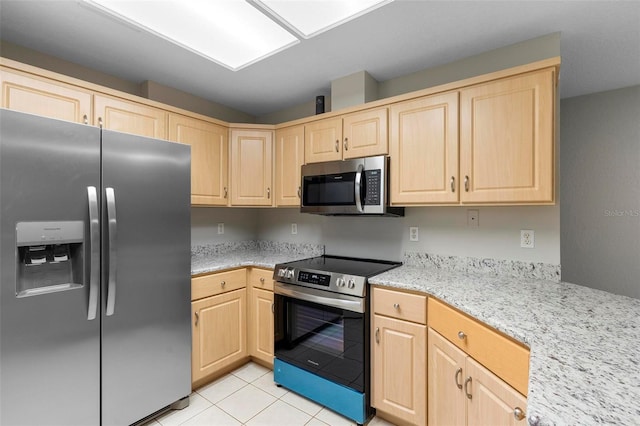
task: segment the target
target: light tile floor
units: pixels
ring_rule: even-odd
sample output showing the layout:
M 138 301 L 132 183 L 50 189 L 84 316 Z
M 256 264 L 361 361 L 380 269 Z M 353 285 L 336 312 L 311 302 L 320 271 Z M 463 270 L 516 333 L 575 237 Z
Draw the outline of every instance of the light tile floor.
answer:
M 339 426 L 356 425 L 354 422 L 318 404 L 274 384 L 272 371 L 257 364 L 250 362 L 227 375 L 193 392 L 190 396 L 190 405 L 182 410 L 169 412 L 145 424 L 145 426 L 240 426 Z M 371 426 L 393 426 L 392 424 L 376 417 L 367 424 Z

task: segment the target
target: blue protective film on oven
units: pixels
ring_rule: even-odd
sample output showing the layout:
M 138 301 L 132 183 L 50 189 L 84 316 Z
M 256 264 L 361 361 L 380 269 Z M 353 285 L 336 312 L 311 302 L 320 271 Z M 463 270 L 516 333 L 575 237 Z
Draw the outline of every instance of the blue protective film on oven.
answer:
M 338 413 L 353 420 L 359 424 L 364 424 L 366 420 L 365 396 L 364 394 L 328 380 L 280 360 L 276 358 L 274 361 L 274 381 L 282 386 L 325 406 Z

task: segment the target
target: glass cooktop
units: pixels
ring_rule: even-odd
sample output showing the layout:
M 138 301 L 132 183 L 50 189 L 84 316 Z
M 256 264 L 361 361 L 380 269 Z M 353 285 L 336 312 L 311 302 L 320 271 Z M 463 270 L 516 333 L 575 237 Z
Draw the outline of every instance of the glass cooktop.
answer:
M 401 262 L 386 261 L 326 255 L 312 258 L 306 259 L 280 264 L 279 266 L 283 266 L 295 268 L 299 270 L 312 270 L 337 273 L 349 275 L 359 276 L 367 278 L 381 273 L 401 265 Z

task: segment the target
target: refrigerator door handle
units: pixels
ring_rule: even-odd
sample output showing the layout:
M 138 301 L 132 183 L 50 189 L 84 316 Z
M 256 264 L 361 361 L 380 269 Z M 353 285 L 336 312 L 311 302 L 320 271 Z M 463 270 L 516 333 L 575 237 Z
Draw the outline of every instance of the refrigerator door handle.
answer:
M 89 300 L 87 320 L 94 320 L 97 314 L 98 300 L 98 288 L 100 275 L 100 232 L 99 213 L 97 195 L 97 189 L 93 186 L 87 187 L 89 215 L 89 231 L 90 259 L 89 294 Z
M 108 283 L 107 296 L 106 315 L 110 316 L 114 314 L 116 293 L 117 250 L 117 229 L 115 193 L 113 188 L 107 187 L 105 190 L 106 195 L 108 230 Z

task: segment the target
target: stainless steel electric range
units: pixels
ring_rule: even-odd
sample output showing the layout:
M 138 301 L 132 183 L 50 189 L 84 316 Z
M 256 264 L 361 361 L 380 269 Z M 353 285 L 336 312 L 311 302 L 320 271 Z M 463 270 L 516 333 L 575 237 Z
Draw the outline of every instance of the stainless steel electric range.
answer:
M 275 337 L 274 379 L 276 383 L 319 403 L 353 420 L 359 424 L 364 424 L 373 413 L 370 403 L 370 331 L 368 278 L 401 265 L 396 262 L 325 255 L 276 265 L 274 272 L 275 287 L 274 291 Z

